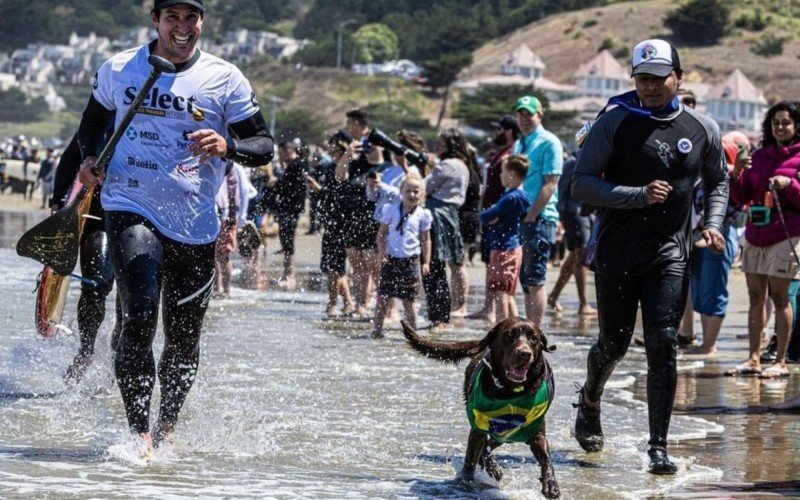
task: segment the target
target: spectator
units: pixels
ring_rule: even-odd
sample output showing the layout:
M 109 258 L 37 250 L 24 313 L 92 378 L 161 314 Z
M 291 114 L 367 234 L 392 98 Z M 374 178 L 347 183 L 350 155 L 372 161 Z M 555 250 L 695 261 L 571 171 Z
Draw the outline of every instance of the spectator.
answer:
M 294 259 L 296 230 L 300 214 L 304 211 L 307 187 L 306 182 L 307 168 L 306 161 L 299 155 L 297 144 L 293 141 L 285 141 L 279 145 L 279 157 L 284 173 L 275 186 L 277 202 L 276 207 L 276 215 L 279 228 L 279 236 L 283 257 L 283 275 L 276 283 L 279 288 L 293 291 L 297 285 L 294 273 Z
M 543 127 L 542 123 L 544 110 L 541 103 L 536 97 L 528 95 L 520 98 L 516 106 L 518 122 L 521 133 L 512 150 L 513 154 L 525 154 L 529 159 L 530 165 L 523 187 L 532 203 L 531 209 L 523 220 L 521 231 L 523 250 L 523 261 L 520 279 L 525 295 L 526 317 L 539 327 L 547 298 L 544 287 L 546 279 L 547 264 L 550 258 L 551 250 L 556 240 L 556 226 L 559 220 L 556 205 L 558 199 L 557 186 L 563 163 L 563 148 L 559 139 Z
M 481 202 L 479 206 L 480 210 L 490 207 L 496 203 L 504 193 L 505 188 L 502 184 L 501 177 L 502 170 L 501 166 L 504 159 L 509 156 L 520 131 L 516 118 L 511 115 L 504 115 L 496 122 L 491 122 L 494 128 L 493 143 L 499 150 L 489 150 L 496 152 L 490 158 L 488 152 L 485 159 L 488 164 L 483 177 Z M 471 319 L 483 319 L 490 323 L 495 323 L 495 305 L 490 294 L 486 293 L 483 306 L 481 310 L 467 316 Z M 490 250 L 488 246 L 487 225 L 483 224 L 481 228 L 481 259 L 488 266 L 490 262 Z M 511 316 L 517 316 L 518 312 L 514 300 L 510 305 L 512 309 Z M 488 280 L 489 276 L 487 271 L 485 289 L 488 290 Z
M 502 162 L 501 181 L 507 189 L 504 195 L 492 206 L 482 211 L 480 217 L 482 222 L 487 225 L 487 244 L 491 251 L 490 262 L 487 272 L 487 294 L 496 305 L 497 322 L 511 316 L 522 257 L 519 229 L 520 223 L 529 210 L 531 203 L 527 196 L 520 187 L 527 174 L 529 163 L 527 156 L 513 155 L 508 157 Z
M 417 316 L 414 302 L 416 298 L 420 281 L 419 274 L 427 275 L 430 270 L 431 247 L 430 230 L 432 218 L 431 212 L 421 206 L 425 201 L 424 180 L 417 174 L 408 175 L 401 185 L 401 202 L 385 205 L 381 215 L 378 237 L 378 253 L 382 259 L 381 275 L 377 298 L 374 325 L 372 336 L 376 338 L 383 338 L 383 324 L 391 298 L 397 298 L 402 301 L 406 314 L 406 319 L 412 327 L 416 329 Z
M 37 180 L 41 186 L 42 196 L 43 196 L 41 208 L 43 209 L 47 207 L 54 187 L 55 171 L 58 160 L 52 149 L 47 149 L 46 156 L 41 162 Z
M 740 204 L 750 204 L 749 215 L 746 227 L 742 269 L 746 275 L 750 302 L 748 317 L 749 355 L 747 360 L 727 373 L 731 375 L 757 374 L 764 378 L 787 377 L 786 358 L 792 314 L 789 298 L 789 289 L 792 279 L 797 278 L 799 269 L 796 259 L 800 234 L 800 180 L 796 177 L 800 163 L 800 108 L 794 103 L 782 101 L 769 108 L 762 126 L 762 147 L 753 153 L 751 169 L 743 169 L 744 165 L 739 165 L 732 171 L 731 197 Z M 761 367 L 760 352 L 765 303 L 768 292 L 774 306 L 778 341 L 776 362 L 764 371 Z
M 451 301 L 451 293 L 447 280 L 446 267 L 450 267 L 452 275 L 452 286 L 455 290 L 454 294 L 460 294 L 468 278 L 463 267 L 463 245 L 458 218 L 458 209 L 464 202 L 469 181 L 467 142 L 459 130 L 450 128 L 443 131 L 438 138 L 436 150 L 439 160 L 425 180 L 426 184 L 425 189 L 427 198 L 426 207 L 431 211 L 433 218 L 431 231 L 432 245 L 431 269 L 429 274 L 423 278 L 428 310 L 428 318 L 432 329 L 439 330 L 450 321 Z

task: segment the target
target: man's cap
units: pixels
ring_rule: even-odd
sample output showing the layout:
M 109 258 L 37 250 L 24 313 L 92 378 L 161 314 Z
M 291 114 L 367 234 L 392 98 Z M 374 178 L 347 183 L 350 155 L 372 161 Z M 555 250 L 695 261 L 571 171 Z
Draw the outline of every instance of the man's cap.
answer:
M 154 0 L 154 10 L 160 10 L 169 7 L 181 4 L 189 5 L 198 8 L 203 14 L 206 10 L 203 4 L 203 0 Z
M 329 141 L 336 141 L 340 142 L 351 143 L 354 139 L 353 135 L 345 129 L 340 129 L 329 136 Z
M 642 74 L 649 74 L 661 77 L 666 77 L 674 70 L 681 71 L 680 59 L 676 50 L 669 42 L 661 39 L 650 39 L 641 42 L 635 46 L 633 50 L 632 65 L 632 71 L 631 76 Z
M 518 100 L 516 105 L 515 110 L 519 111 L 519 110 L 523 109 L 527 111 L 532 114 L 538 113 L 543 114 L 543 108 L 541 103 L 537 97 L 531 95 L 527 95 L 522 97 Z
M 520 131 L 518 123 L 515 117 L 511 115 L 502 115 L 498 121 L 491 122 L 491 126 L 495 128 L 501 128 L 505 130 L 512 130 L 515 134 L 519 134 Z

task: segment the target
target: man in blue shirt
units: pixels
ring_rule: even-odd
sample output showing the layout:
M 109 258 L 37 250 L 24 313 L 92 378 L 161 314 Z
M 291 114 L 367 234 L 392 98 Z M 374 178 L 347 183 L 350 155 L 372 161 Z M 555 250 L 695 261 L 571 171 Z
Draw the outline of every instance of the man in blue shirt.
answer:
M 521 225 L 521 233 L 523 248 L 523 260 L 520 277 L 525 295 L 526 317 L 539 326 L 546 303 L 546 293 L 544 288 L 547 266 L 556 237 L 556 226 L 558 222 L 557 201 L 557 189 L 558 179 L 562 171 L 563 155 L 563 146 L 557 137 L 542 126 L 543 110 L 541 102 L 534 96 L 526 95 L 519 99 L 516 106 L 517 117 L 521 133 L 514 145 L 512 153 L 528 156 L 530 166 L 522 186 L 532 205 Z

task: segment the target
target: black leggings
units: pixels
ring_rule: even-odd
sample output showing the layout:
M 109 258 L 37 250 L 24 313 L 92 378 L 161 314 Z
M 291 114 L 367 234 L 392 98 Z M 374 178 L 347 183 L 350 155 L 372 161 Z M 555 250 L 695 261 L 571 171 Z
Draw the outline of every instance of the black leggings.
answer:
M 426 297 L 428 317 L 430 323 L 450 323 L 450 312 L 451 305 L 450 290 L 446 273 L 447 263 L 444 261 L 432 259 L 430 266 L 430 271 L 427 276 L 423 275 L 422 282 Z
M 85 282 L 81 282 L 81 293 L 78 305 L 77 317 L 80 336 L 80 344 L 78 356 L 91 359 L 93 355 L 96 335 L 105 317 L 106 299 L 113 286 L 113 268 L 108 249 L 108 242 L 102 221 L 88 220 L 84 229 L 80 249 L 80 266 L 82 276 L 95 282 L 95 286 Z M 114 332 L 112 336 L 112 348 L 114 348 L 121 328 L 119 311 L 120 304 L 117 298 L 117 311 Z
M 677 380 L 676 361 L 677 331 L 686 300 L 689 280 L 684 263 L 661 267 L 644 275 L 632 276 L 612 276 L 599 274 L 595 276 L 600 332 L 598 342 L 590 349 L 585 392 L 590 400 L 599 401 L 606 383 L 616 365 L 626 353 L 633 334 L 638 307 L 641 303 L 645 347 L 648 364 L 647 392 L 650 438 L 649 445 L 665 447 L 674 400 Z
M 122 308 L 122 331 L 115 359 L 115 371 L 131 431 L 138 433 L 149 432 L 150 402 L 155 381 L 156 369 L 152 347 L 157 325 L 159 300 L 163 297 L 163 323 L 165 338 L 164 348 L 158 366 L 158 374 L 161 391 L 159 421 L 171 426 L 177 422 L 178 414 L 195 379 L 199 360 L 199 339 L 203 319 L 211 293 L 214 274 L 214 242 L 200 245 L 183 244 L 165 237 L 145 218 L 129 212 L 106 212 L 105 218 L 110 250 Z

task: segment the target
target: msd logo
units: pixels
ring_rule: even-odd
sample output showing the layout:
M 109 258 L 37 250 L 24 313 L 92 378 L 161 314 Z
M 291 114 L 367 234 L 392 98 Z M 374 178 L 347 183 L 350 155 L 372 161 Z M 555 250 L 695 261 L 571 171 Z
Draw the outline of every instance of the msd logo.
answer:
M 138 131 L 131 126 L 126 131 L 126 135 L 128 139 L 133 141 L 137 139 L 137 138 L 143 141 L 156 141 L 160 140 L 159 134 L 155 132 L 146 130 L 140 130 Z

